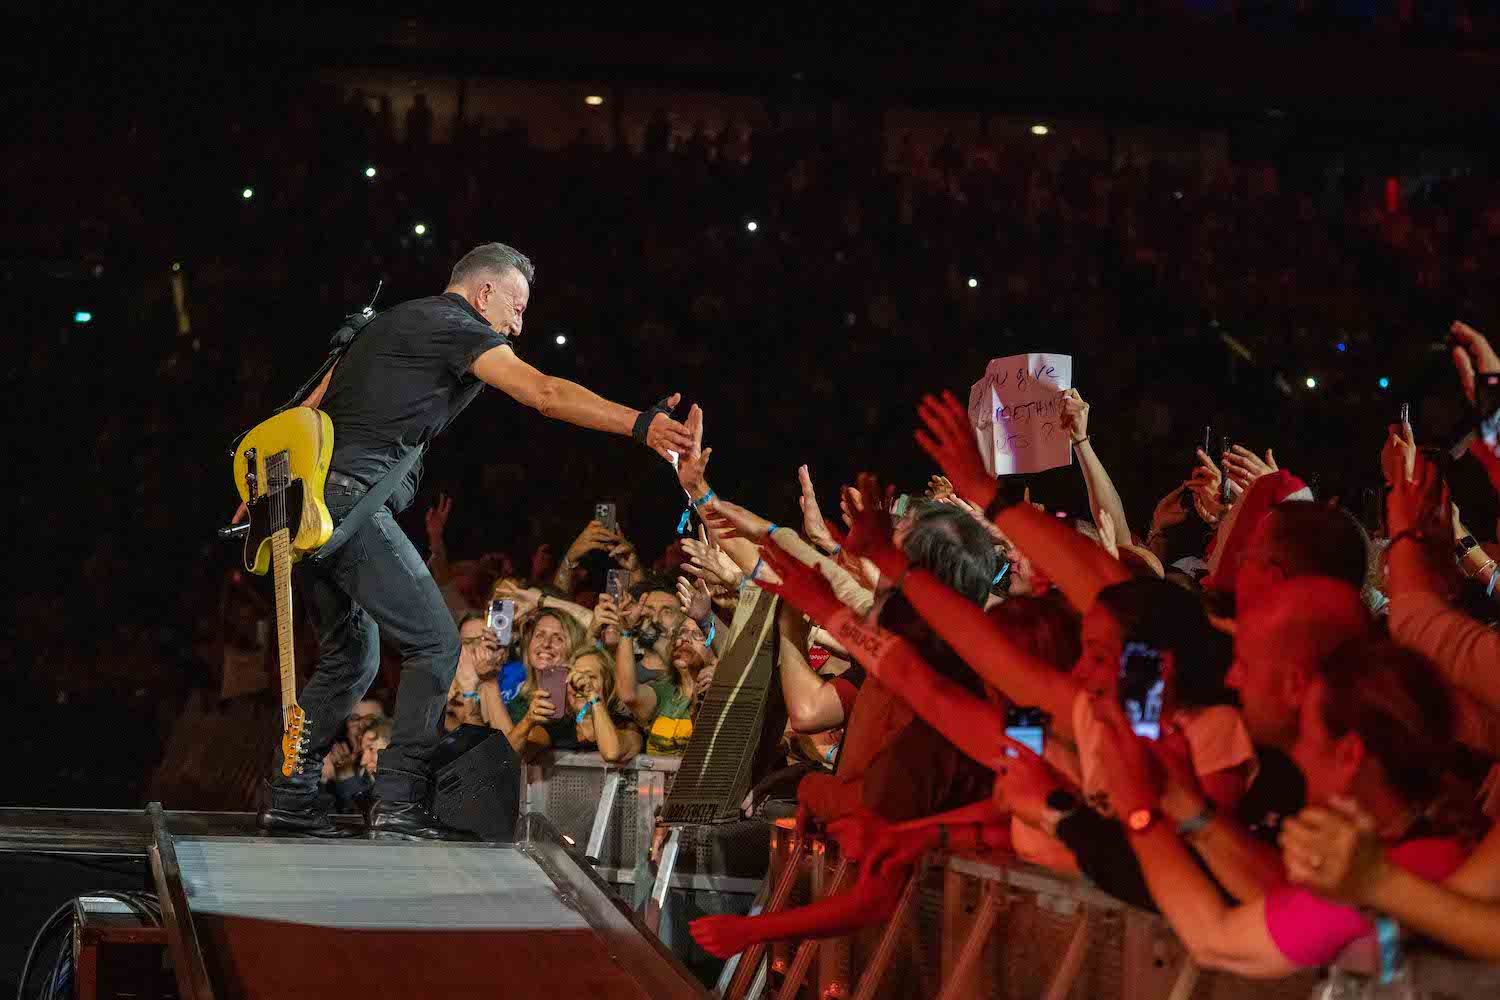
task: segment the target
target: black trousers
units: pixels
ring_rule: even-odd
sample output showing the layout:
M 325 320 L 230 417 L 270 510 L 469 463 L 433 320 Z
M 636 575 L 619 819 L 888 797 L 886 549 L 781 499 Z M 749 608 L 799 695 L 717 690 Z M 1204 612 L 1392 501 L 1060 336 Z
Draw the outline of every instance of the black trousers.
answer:
M 421 801 L 429 791 L 430 775 L 427 759 L 441 738 L 445 706 L 460 654 L 459 634 L 450 611 L 420 555 L 389 512 L 382 507 L 323 566 L 305 562 L 298 569 L 319 630 L 320 663 L 298 699 L 312 728 L 306 767 L 291 777 L 281 776 L 279 749 L 271 789 L 275 806 L 295 809 L 309 806 L 317 799 L 320 765 L 338 734 L 340 726 L 377 677 L 380 659 L 379 641 L 383 634 L 399 646 L 402 662 L 391 745 L 379 754 L 374 793 L 388 801 Z M 329 489 L 326 501 L 336 525 L 354 506 L 360 497 Z

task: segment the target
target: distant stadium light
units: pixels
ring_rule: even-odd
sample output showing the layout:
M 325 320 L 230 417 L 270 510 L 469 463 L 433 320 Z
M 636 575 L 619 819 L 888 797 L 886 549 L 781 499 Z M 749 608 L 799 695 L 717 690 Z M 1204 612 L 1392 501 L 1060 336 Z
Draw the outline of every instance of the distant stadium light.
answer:
M 1313 377 L 1310 376 L 1305 379 L 1305 384 L 1308 389 L 1315 389 L 1317 386 L 1317 380 Z
M 567 340 L 565 335 L 560 334 L 555 337 L 555 341 L 558 346 L 562 346 L 566 344 Z
M 1346 352 L 1348 348 L 1347 343 L 1341 341 L 1336 344 L 1336 348 L 1338 352 L 1342 353 Z
M 601 106 L 605 101 L 604 97 L 599 95 L 587 95 L 584 99 L 586 105 L 593 106 Z
M 979 283 L 977 277 L 970 277 L 967 281 L 968 287 L 972 289 L 978 287 Z
M 427 231 L 425 224 L 419 223 L 415 225 L 413 230 L 416 235 L 421 236 L 425 235 Z
M 92 321 L 92 312 L 79 310 L 75 312 L 73 319 L 76 324 L 86 324 Z
M 378 172 L 374 166 L 367 166 L 364 171 L 364 175 L 368 178 L 374 178 Z
M 747 222 L 746 229 L 750 232 L 756 232 L 759 228 L 757 222 L 753 220 Z
M 1389 378 L 1385 377 L 1381 377 L 1378 382 L 1380 389 L 1388 389 L 1390 384 Z
M 254 194 L 252 187 L 245 187 L 242 191 L 242 197 L 244 200 L 248 200 L 252 198 Z
M 1049 134 L 1050 130 L 1048 126 L 1044 124 L 1034 124 L 1030 130 L 1033 135 L 1038 136 L 1045 136 Z

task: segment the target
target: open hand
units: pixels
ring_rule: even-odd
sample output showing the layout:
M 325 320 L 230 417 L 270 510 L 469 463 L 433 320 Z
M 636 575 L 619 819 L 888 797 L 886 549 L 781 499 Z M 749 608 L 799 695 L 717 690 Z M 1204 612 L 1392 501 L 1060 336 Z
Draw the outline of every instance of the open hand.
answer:
M 655 414 L 647 430 L 646 444 L 667 461 L 672 461 L 672 452 L 686 454 L 694 447 L 694 435 L 689 426 L 677 421 L 670 416 L 670 412 L 680 401 L 681 393 L 675 393 L 666 400 L 665 406 L 668 412 Z M 696 404 L 689 411 L 688 422 L 694 421 L 695 413 L 701 421 L 701 411 Z M 701 443 L 701 429 L 698 437 Z
M 700 514 L 720 537 L 729 538 L 739 537 L 758 543 L 764 540 L 773 523 L 740 506 L 722 498 L 717 497 L 700 508 Z
M 846 501 L 852 513 L 849 534 L 843 541 L 844 548 L 852 555 L 870 558 L 883 571 L 882 557 L 899 553 L 892 540 L 893 528 L 889 511 L 894 501 L 894 489 L 890 487 L 882 488 L 880 481 L 871 473 L 861 473 L 857 480 L 858 488 L 857 509 L 855 496 L 846 496 Z M 847 495 L 855 492 L 846 488 Z
M 837 611 L 844 607 L 827 580 L 817 569 L 808 566 L 773 542 L 762 545 L 760 552 L 763 567 L 759 575 L 759 581 L 763 587 L 779 595 L 794 607 L 806 614 L 815 622 L 825 625 Z
M 1454 343 L 1452 354 L 1466 397 L 1471 404 L 1476 403 L 1476 374 L 1500 373 L 1500 357 L 1485 336 L 1462 322 L 1455 321 L 1450 328 L 1451 339 Z
M 986 469 L 979 449 L 975 432 L 969 423 L 967 411 L 950 392 L 945 391 L 940 398 L 929 395 L 924 397 L 919 408 L 919 415 L 926 429 L 916 431 L 917 443 L 942 469 L 956 493 L 982 509 L 988 508 L 998 490 L 998 484 Z
M 754 931 L 756 918 L 731 915 L 719 915 L 699 918 L 690 923 L 690 934 L 705 951 L 720 958 L 727 959 L 755 944 L 762 943 L 760 938 Z
M 825 552 L 832 551 L 837 545 L 821 513 L 810 475 L 809 467 L 804 464 L 798 468 L 799 485 L 801 489 L 799 504 L 803 517 L 804 532 L 810 541 Z
M 679 576 L 677 580 L 677 592 L 680 604 L 688 618 L 695 622 L 703 621 L 711 612 L 712 604 L 708 587 L 700 580 L 691 581 L 686 577 Z
M 1283 823 L 1280 838 L 1288 877 L 1292 882 L 1304 885 L 1321 894 L 1350 903 L 1361 904 L 1387 871 L 1387 864 L 1373 818 L 1354 800 L 1335 796 L 1326 806 L 1311 806 Z
M 682 571 L 719 587 L 734 589 L 738 587 L 744 574 L 737 564 L 717 545 L 708 541 L 705 530 L 700 526 L 700 539 L 686 538 L 682 540 L 683 549 L 689 561 L 681 566 Z
M 677 472 L 679 483 L 689 495 L 695 497 L 703 495 L 706 491 L 706 469 L 712 449 L 705 450 L 702 446 L 703 436 L 703 411 L 695 404 L 690 410 L 684 427 L 689 437 L 687 446 L 678 450 Z
M 934 474 L 930 478 L 926 495 L 931 499 L 940 501 L 955 496 L 952 484 L 944 475 Z

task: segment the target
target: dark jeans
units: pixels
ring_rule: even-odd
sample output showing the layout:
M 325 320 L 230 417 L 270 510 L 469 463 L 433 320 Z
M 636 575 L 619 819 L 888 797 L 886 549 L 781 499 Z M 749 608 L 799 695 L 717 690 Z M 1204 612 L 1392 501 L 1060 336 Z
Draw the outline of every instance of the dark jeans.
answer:
M 312 728 L 307 767 L 290 778 L 281 776 L 279 749 L 271 788 L 274 805 L 283 808 L 305 808 L 317 801 L 320 763 L 338 734 L 340 726 L 377 677 L 380 659 L 379 641 L 382 634 L 397 644 L 402 660 L 391 746 L 380 752 L 374 794 L 388 801 L 421 801 L 428 792 L 430 776 L 426 760 L 441 738 L 445 706 L 459 658 L 460 638 L 453 617 L 425 564 L 388 509 L 381 508 L 332 556 L 328 565 L 301 564 L 299 570 L 319 631 L 320 665 L 298 698 Z M 336 525 L 359 499 L 330 488 L 326 501 Z

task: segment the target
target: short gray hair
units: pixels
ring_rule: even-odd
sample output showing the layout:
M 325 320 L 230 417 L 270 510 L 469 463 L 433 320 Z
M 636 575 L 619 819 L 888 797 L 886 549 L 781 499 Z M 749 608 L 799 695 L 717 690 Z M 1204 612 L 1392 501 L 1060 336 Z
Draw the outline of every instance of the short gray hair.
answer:
M 493 242 L 480 245 L 467 253 L 456 263 L 450 276 L 449 287 L 460 286 L 479 273 L 492 273 L 501 277 L 509 270 L 516 270 L 531 284 L 534 280 L 534 267 L 530 259 L 519 251 L 503 243 Z

